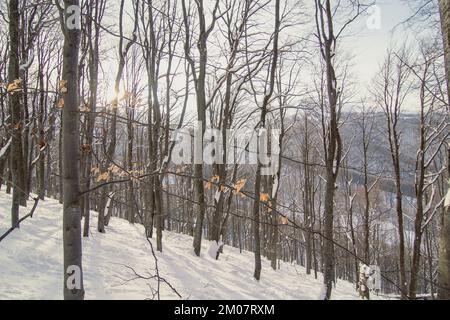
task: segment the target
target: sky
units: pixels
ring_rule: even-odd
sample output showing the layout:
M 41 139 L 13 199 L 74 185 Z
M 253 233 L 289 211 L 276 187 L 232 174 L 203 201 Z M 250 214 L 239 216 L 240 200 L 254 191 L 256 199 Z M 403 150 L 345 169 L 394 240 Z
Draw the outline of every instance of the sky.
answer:
M 372 81 L 375 74 L 377 73 L 389 47 L 401 44 L 406 39 L 414 42 L 414 36 L 410 30 L 399 24 L 412 15 L 413 13 L 405 3 L 401 0 L 378 0 L 377 5 L 379 9 L 379 13 L 380 21 L 379 28 L 368 28 L 368 18 L 364 18 L 357 22 L 359 28 L 361 28 L 361 32 L 351 37 L 345 44 L 346 49 L 349 50 L 354 57 L 355 63 L 355 70 L 354 70 L 361 82 L 368 84 Z
M 355 88 L 356 92 L 355 99 L 359 101 L 363 96 L 368 96 L 372 81 L 379 70 L 387 51 L 390 47 L 403 44 L 406 39 L 412 44 L 417 41 L 417 36 L 409 29 L 404 25 L 399 25 L 414 13 L 408 6 L 405 0 L 376 0 L 376 4 L 373 10 L 371 10 L 369 16 L 362 16 L 355 21 L 350 30 L 346 33 L 351 36 L 343 38 L 342 47 L 347 55 L 351 56 L 351 65 L 352 81 L 356 83 Z M 117 41 L 113 38 L 111 47 L 113 56 L 117 56 L 115 48 Z M 111 75 L 115 74 L 116 64 L 110 64 L 106 67 L 111 70 Z M 126 11 L 132 13 L 131 0 L 127 5 Z M 312 0 L 303 0 L 307 8 L 312 4 Z M 408 103 L 409 108 L 413 109 L 412 103 Z M 130 27 L 132 29 L 132 21 L 130 20 Z M 115 77 L 111 77 L 111 84 Z M 125 29 L 127 29 L 128 23 L 126 22 Z M 207 4 L 209 0 L 205 2 Z
M 425 25 L 421 25 L 413 30 L 404 22 L 409 18 L 415 14 L 414 10 L 410 8 L 411 0 L 376 0 L 376 7 L 370 12 L 372 16 L 375 12 L 379 17 L 379 24 L 374 29 L 374 25 L 368 17 L 363 17 L 356 21 L 354 25 L 355 32 L 350 31 L 351 37 L 343 40 L 343 48 L 351 55 L 353 68 L 351 70 L 353 76 L 356 82 L 356 90 L 355 99 L 361 99 L 365 97 L 372 97 L 370 92 L 375 77 L 379 71 L 381 66 L 385 59 L 388 49 L 393 48 L 398 48 L 406 43 L 408 48 L 414 49 L 421 39 L 422 40 L 433 30 L 430 22 L 430 28 Z M 411 94 L 405 101 L 403 108 L 407 112 L 414 112 L 418 110 L 418 100 L 416 94 Z

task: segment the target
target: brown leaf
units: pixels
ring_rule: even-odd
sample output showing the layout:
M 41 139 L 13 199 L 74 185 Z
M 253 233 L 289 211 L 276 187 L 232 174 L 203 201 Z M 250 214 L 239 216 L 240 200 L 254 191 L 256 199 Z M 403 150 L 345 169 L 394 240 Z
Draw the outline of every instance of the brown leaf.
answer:
M 12 93 L 17 92 L 22 90 L 22 81 L 21 79 L 17 79 L 12 82 L 13 83 L 8 84 L 7 89 L 7 93 L 14 94 Z
M 288 225 L 289 223 L 288 219 L 286 217 L 282 216 L 280 218 L 280 224 L 283 225 Z
M 43 138 L 39 141 L 39 145 L 40 149 L 44 148 L 46 145 L 46 143 L 44 139 Z
M 267 193 L 261 193 L 260 196 L 260 201 L 263 202 L 268 202 L 270 197 L 269 198 L 269 194 Z
M 97 182 L 108 181 L 109 177 L 109 172 L 105 172 L 101 174 L 97 177 Z
M 68 92 L 67 85 L 67 80 L 63 80 L 59 81 L 59 91 L 62 93 L 66 93 Z
M 58 100 L 57 104 L 57 108 L 62 109 L 64 108 L 65 103 L 63 98 L 62 98 Z
M 245 185 L 246 183 L 246 179 L 242 179 L 238 181 L 237 181 L 235 185 L 234 186 L 235 190 L 233 192 L 236 196 L 236 194 L 240 194 L 242 189 Z
M 92 148 L 90 144 L 82 144 L 80 147 L 81 152 L 83 153 L 87 153 L 91 152 Z
M 91 111 L 88 105 L 87 104 L 83 104 L 85 105 L 80 106 L 79 111 L 83 113 L 87 113 Z

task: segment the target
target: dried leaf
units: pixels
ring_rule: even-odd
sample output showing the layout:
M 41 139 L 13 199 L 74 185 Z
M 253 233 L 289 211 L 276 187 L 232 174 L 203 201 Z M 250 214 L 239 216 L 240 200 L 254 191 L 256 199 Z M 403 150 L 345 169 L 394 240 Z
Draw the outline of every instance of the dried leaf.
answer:
M 47 145 L 45 140 L 43 138 L 39 141 L 39 145 L 40 149 L 42 149 Z
M 97 182 L 108 181 L 109 177 L 109 172 L 105 172 L 101 174 L 97 177 Z
M 236 189 L 232 192 L 236 195 L 236 194 L 240 194 L 242 190 L 246 183 L 246 179 L 242 179 L 238 181 L 237 181 L 235 185 L 234 184 L 234 189 Z
M 268 193 L 261 193 L 260 196 L 260 201 L 263 202 L 268 202 L 270 198 Z
M 79 111 L 83 113 L 87 113 L 91 111 L 88 105 L 87 104 L 83 104 L 85 105 L 80 106 Z
M 87 153 L 91 152 L 92 148 L 90 144 L 82 144 L 80 147 L 82 153 Z
M 59 91 L 62 93 L 66 93 L 68 92 L 67 85 L 67 80 L 63 80 L 59 81 Z
M 108 171 L 113 172 L 111 173 L 115 174 L 119 173 L 121 169 L 117 166 L 113 164 L 114 165 L 111 165 L 108 169 Z
M 7 93 L 13 94 L 15 92 L 21 91 L 22 87 L 22 81 L 21 79 L 17 79 L 12 82 L 13 83 L 8 84 L 7 89 Z
M 23 123 L 19 122 L 14 125 L 13 126 L 14 130 L 20 130 L 22 128 L 22 124 Z
M 57 108 L 62 109 L 64 108 L 65 103 L 63 98 L 61 98 L 57 103 Z

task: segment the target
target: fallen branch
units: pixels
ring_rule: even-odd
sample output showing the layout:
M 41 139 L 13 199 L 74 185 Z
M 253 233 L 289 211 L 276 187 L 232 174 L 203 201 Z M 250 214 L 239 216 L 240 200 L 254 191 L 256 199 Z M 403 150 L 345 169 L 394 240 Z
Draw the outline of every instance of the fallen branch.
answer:
M 4 239 L 13 231 L 17 228 L 19 227 L 20 223 L 27 219 L 28 218 L 32 218 L 35 211 L 39 202 L 39 198 L 37 197 L 33 199 L 35 201 L 30 213 L 20 219 L 17 225 L 18 226 L 12 227 L 5 232 L 0 238 L 0 242 Z

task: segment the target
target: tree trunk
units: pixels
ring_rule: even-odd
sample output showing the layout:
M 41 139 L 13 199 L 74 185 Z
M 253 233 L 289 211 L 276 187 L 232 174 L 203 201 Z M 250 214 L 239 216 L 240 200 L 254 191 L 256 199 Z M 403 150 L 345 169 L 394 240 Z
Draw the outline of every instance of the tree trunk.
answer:
M 9 3 L 9 25 L 10 51 L 8 71 L 8 80 L 10 85 L 16 80 L 18 89 L 10 93 L 10 108 L 12 135 L 11 152 L 10 151 L 13 188 L 13 196 L 11 212 L 11 227 L 19 227 L 19 204 L 23 205 L 25 188 L 24 164 L 22 145 L 22 131 L 23 125 L 21 117 L 21 86 L 22 86 L 19 74 L 19 9 L 17 0 L 11 0 Z
M 450 208 L 448 207 L 443 210 L 443 214 L 440 235 L 439 256 L 438 279 L 439 286 L 438 289 L 438 299 L 445 300 L 450 300 Z M 449 112 L 450 110 L 450 0 L 439 0 L 443 40 L 444 38 L 444 48 L 446 72 L 447 87 L 449 98 Z M 448 172 L 450 172 L 450 147 L 448 150 Z
M 259 212 L 260 200 L 261 175 L 261 168 L 259 163 L 256 173 L 255 180 L 255 199 L 253 205 L 253 225 L 254 245 L 255 267 L 254 273 L 254 277 L 256 280 L 260 280 L 261 270 L 262 266 L 261 265 L 261 255 L 260 232 L 260 216 Z
M 439 254 L 438 277 L 438 294 L 437 298 L 440 300 L 450 300 L 450 207 L 446 207 L 448 208 L 444 208 L 443 213 L 441 225 L 439 247 Z M 448 172 L 450 172 L 450 148 L 448 151 L 447 168 Z
M 91 172 L 93 161 L 93 139 L 95 123 L 95 115 L 97 102 L 99 57 L 100 26 L 96 24 L 101 22 L 102 10 L 104 10 L 103 1 L 97 1 L 93 4 L 88 4 L 88 8 L 89 12 L 93 17 L 95 23 L 90 19 L 88 23 L 89 43 L 89 87 L 90 91 L 89 100 L 89 112 L 86 117 L 87 126 L 86 133 L 86 146 L 85 150 L 86 154 L 85 160 L 84 183 L 84 189 L 89 191 L 91 184 Z M 88 192 L 84 197 L 84 219 L 83 237 L 89 237 L 90 219 L 90 200 Z
M 447 89 L 447 93 L 449 97 L 449 103 L 450 101 L 450 0 L 439 0 L 439 4 L 441 23 L 441 29 L 443 38 L 444 50 L 444 58 L 446 71 Z M 450 113 L 450 103 L 448 109 Z
M 63 114 L 64 124 L 63 129 L 63 179 L 64 193 L 63 226 L 64 270 L 64 299 L 69 300 L 80 300 L 84 299 L 84 294 L 82 266 L 81 217 L 79 183 L 79 135 L 78 112 L 79 99 L 78 94 L 78 60 L 79 50 L 80 30 L 72 29 L 62 26 L 65 36 L 63 54 L 63 70 L 62 79 L 65 83 L 67 93 L 63 94 L 64 103 Z M 75 6 L 79 7 L 79 0 L 64 0 L 66 22 L 68 17 L 67 9 L 71 6 Z M 72 283 L 72 276 L 79 276 L 79 282 Z

